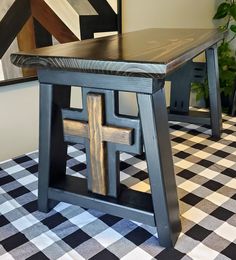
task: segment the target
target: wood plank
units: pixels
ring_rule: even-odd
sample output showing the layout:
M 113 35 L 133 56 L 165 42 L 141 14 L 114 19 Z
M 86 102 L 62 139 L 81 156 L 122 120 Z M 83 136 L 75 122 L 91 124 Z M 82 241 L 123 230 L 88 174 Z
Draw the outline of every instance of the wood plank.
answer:
M 31 12 L 30 11 L 30 7 L 29 0 L 16 0 L 13 4 L 9 9 L 6 14 L 0 22 L 0 39 L 4 39 L 4 42 L 3 40 L 1 41 L 0 50 L 0 58 L 2 57 L 17 35 L 18 33 L 21 29 L 30 16 Z M 6 28 L 10 28 L 11 29 L 6 29 Z
M 55 0 L 44 0 L 45 4 L 46 5 L 59 17 L 68 28 L 78 39 L 81 39 L 80 28 L 80 23 L 79 16 L 68 2 L 67 0 L 59 0 L 61 1 Z
M 0 15 L 0 22 L 4 16 L 5 16 L 7 12 L 14 2 L 14 0 L 1 0 L 1 4 Z
M 108 74 L 104 75 L 104 74 L 89 73 L 74 71 L 68 71 L 61 73 L 60 70 L 56 70 L 50 69 L 50 82 L 53 84 L 60 84 L 74 86 L 93 86 L 94 89 L 109 90 L 116 90 L 120 91 L 145 93 L 150 94 L 155 92 L 164 87 L 164 80 L 159 80 L 160 85 L 153 84 L 154 80 L 150 77 L 144 77 L 132 76 L 129 74 L 124 76 L 120 76 Z M 48 82 L 48 69 L 39 69 L 38 74 L 42 82 Z M 24 58 L 20 55 L 15 55 L 10 57 L 14 60 L 14 63 L 21 63 Z M 96 82 L 96 84 L 93 83 Z
M 106 196 L 101 197 L 88 191 L 87 186 L 86 179 L 78 178 L 70 175 L 66 175 L 64 180 L 57 179 L 55 183 L 53 183 L 49 189 L 49 198 L 59 201 L 63 201 L 84 207 L 91 208 L 124 218 L 130 219 L 156 227 L 154 219 L 152 197 L 151 199 L 151 194 L 128 189 L 123 185 L 121 185 L 121 192 L 120 196 L 116 199 Z
M 36 48 L 35 37 L 34 30 L 33 17 L 31 16 L 25 24 L 22 29 L 18 34 L 17 36 L 17 40 L 18 46 L 20 51 L 28 51 L 32 49 Z M 23 76 L 36 76 L 37 74 L 36 70 L 31 68 L 23 68 L 22 70 Z
M 67 0 L 68 2 L 79 15 L 98 15 L 98 14 L 91 4 L 90 4 L 88 0 L 79 0 L 81 1 L 75 0 Z
M 107 0 L 107 1 L 112 8 L 115 13 L 117 13 L 118 7 L 118 6 L 120 3 L 118 2 L 122 2 L 120 0 L 116 1 L 118 0 Z
M 79 39 L 62 21 L 51 9 L 44 1 L 45 0 L 31 0 L 31 9 L 33 17 L 39 21 L 41 25 L 43 25 L 46 29 L 49 32 L 61 43 L 69 42 L 78 40 Z M 58 4 L 61 1 L 57 1 Z
M 8 48 L 6 52 L 4 54 L 1 59 L 3 67 L 4 81 L 5 82 L 7 81 L 5 80 L 12 79 L 22 77 L 22 69 L 13 65 L 11 62 L 10 57 L 11 53 L 18 51 L 19 51 L 17 41 L 17 39 L 15 38 Z
M 121 15 L 120 4 L 118 8 L 116 5 L 116 1 L 114 0 L 107 2 L 107 0 L 99 0 L 101 1 L 93 0 L 89 0 L 90 4 L 92 5 L 99 15 L 97 16 L 92 15 L 88 16 L 80 16 L 81 35 L 81 39 L 85 39 L 94 38 L 94 33 L 99 32 L 106 32 L 117 31 L 121 32 L 121 28 L 120 24 L 121 20 Z M 118 17 L 114 9 L 114 7 L 119 12 Z
M 9 85 L 13 85 L 27 82 L 35 80 L 37 80 L 37 77 L 21 77 L 19 78 L 19 77 L 17 78 L 9 79 L 1 81 L 0 82 L 0 87 L 5 87 Z
M 107 0 L 99 0 L 101 1 L 93 0 L 88 0 L 90 3 L 92 5 L 99 15 L 104 16 L 112 16 L 116 15 L 116 14 L 109 3 L 108 4 Z
M 34 32 L 33 17 L 31 16 L 27 21 L 20 32 L 18 33 L 17 38 L 19 49 L 21 51 L 28 51 L 35 48 L 35 39 Z
M 108 16 L 104 16 L 98 15 L 100 16 L 82 16 L 80 17 L 81 33 L 81 40 L 89 39 L 94 38 L 94 33 L 99 32 L 114 32 L 118 30 L 118 26 L 117 17 L 116 15 Z
M 0 80 L 4 80 L 5 83 L 7 79 L 13 78 L 17 78 L 22 76 L 22 70 L 18 68 L 17 68 L 13 65 L 12 64 L 9 59 L 11 53 L 19 50 L 15 38 L 10 45 L 10 46 L 4 54 L 3 53 L 2 59 L 1 61 L 2 65 L 0 69 L 1 70 L 0 75 L 1 73 Z M 10 8 L 14 2 L 14 0 L 1 0 L 0 17 L 0 21 L 5 16 Z M 2 44 L 3 40 L 2 40 L 1 45 L 2 47 Z
M 87 97 L 87 101 L 88 117 L 89 125 L 90 147 L 90 165 L 91 173 L 90 171 L 92 182 L 92 192 L 104 195 L 108 194 L 107 193 L 107 173 L 106 150 L 106 146 L 102 139 L 103 139 L 102 131 L 102 127 L 104 120 L 103 111 L 104 103 L 103 96 L 99 94 L 91 93 Z
M 133 129 L 129 128 L 123 128 L 108 126 L 103 126 L 102 131 L 102 135 L 103 141 L 115 143 L 130 145 L 132 145 L 133 139 L 132 140 L 133 134 Z
M 16 65 L 22 66 L 26 65 L 30 66 L 30 61 L 27 56 L 30 55 L 33 61 L 32 66 L 48 66 L 50 62 L 50 67 L 55 68 L 72 69 L 78 71 L 98 73 L 133 76 L 136 73 L 143 76 L 163 78 L 167 74 L 180 67 L 182 64 L 196 56 L 223 38 L 225 34 L 215 29 L 148 29 L 139 31 L 127 33 L 79 42 L 70 43 L 63 45 L 55 46 L 42 49 L 36 49 L 27 54 L 22 53 L 17 55 L 22 59 L 17 59 L 16 55 L 12 57 Z M 103 50 L 102 52 L 96 50 Z M 47 58 L 50 57 L 50 61 Z
M 129 145 L 132 145 L 133 139 L 133 129 L 129 128 L 124 128 L 112 126 L 102 126 L 102 140 L 106 142 L 110 142 Z M 64 130 L 64 134 L 66 135 L 79 136 L 85 138 L 90 138 L 90 136 L 88 132 L 89 131 L 87 123 L 82 121 L 68 120 L 70 119 L 65 119 L 63 120 Z
M 64 134 L 67 135 L 78 136 L 82 137 L 87 138 L 89 137 L 88 132 L 88 124 L 85 122 L 72 120 L 66 119 L 63 120 L 64 130 Z
M 34 18 L 34 24 L 35 38 L 36 48 L 39 48 L 53 45 L 52 36 L 38 21 Z
M 71 0 L 44 0 L 45 2 L 50 8 L 63 22 L 75 36 L 79 39 L 81 39 L 80 16 L 81 15 L 97 15 L 97 13 L 88 1 L 88 0 L 77 1 Z

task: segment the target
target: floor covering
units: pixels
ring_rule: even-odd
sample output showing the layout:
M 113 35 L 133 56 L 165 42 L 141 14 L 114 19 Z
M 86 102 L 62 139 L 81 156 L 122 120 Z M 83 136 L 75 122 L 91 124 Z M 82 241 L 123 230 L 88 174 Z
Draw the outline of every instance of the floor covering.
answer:
M 25 259 L 77 259 L 128 259 L 132 260 L 165 259 L 171 260 L 188 259 L 210 260 L 215 259 L 236 259 L 236 118 L 224 116 L 222 138 L 218 141 L 210 136 L 211 131 L 205 126 L 200 127 L 192 124 L 170 122 L 170 130 L 179 200 L 182 231 L 174 248 L 168 249 L 159 246 L 157 233 L 155 228 L 135 222 L 106 214 L 95 210 L 83 208 L 65 203 L 60 203 L 48 213 L 38 212 L 37 207 L 38 153 L 34 152 L 0 163 L 0 260 Z M 135 156 L 121 152 L 120 159 L 121 180 L 123 184 L 132 189 L 150 192 L 145 154 Z M 86 171 L 86 159 L 85 150 L 78 145 L 68 147 L 67 173 L 83 179 Z

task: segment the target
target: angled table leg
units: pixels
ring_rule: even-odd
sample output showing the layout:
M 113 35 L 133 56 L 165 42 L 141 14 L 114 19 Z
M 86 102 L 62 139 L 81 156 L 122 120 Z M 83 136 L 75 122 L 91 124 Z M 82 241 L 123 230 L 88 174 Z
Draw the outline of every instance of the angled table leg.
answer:
M 168 119 L 165 101 L 164 88 L 151 95 L 143 94 L 138 94 L 138 102 L 142 128 L 149 176 L 151 189 L 154 212 L 155 219 L 159 237 L 160 245 L 166 247 L 170 247 L 174 245 L 178 237 L 180 230 L 179 210 L 176 187 L 172 155 L 169 133 Z
M 193 77 L 193 65 L 192 61 L 189 61 L 189 62 L 185 64 L 179 69 L 176 72 L 169 76 L 168 80 L 172 81 L 171 82 L 171 86 L 170 105 L 170 111 L 172 118 L 174 118 L 174 114 L 179 114 L 188 115 L 189 111 L 190 96 L 192 79 Z
M 48 188 L 52 181 L 59 178 L 63 178 L 65 176 L 66 168 L 66 164 L 67 146 L 64 140 L 62 120 L 61 112 L 61 108 L 69 106 L 70 102 L 70 86 L 54 86 L 50 84 L 40 84 L 40 115 L 39 158 L 39 174 L 38 197 L 38 210 L 45 212 L 49 211 Z
M 217 48 L 215 45 L 207 50 L 206 49 L 207 67 L 208 80 L 209 88 L 210 110 L 211 121 L 212 135 L 213 137 L 220 138 L 222 127 L 222 117 L 221 102 L 220 98 L 219 79 L 218 61 L 217 52 Z

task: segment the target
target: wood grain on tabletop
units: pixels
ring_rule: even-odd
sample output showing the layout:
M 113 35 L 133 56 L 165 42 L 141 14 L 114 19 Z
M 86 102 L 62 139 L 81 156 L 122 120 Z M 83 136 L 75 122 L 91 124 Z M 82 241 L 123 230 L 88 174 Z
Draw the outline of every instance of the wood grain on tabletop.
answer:
M 121 74 L 125 71 L 130 72 L 160 74 L 164 75 L 173 70 L 188 60 L 196 56 L 219 41 L 223 38 L 223 33 L 215 29 L 147 29 L 118 35 L 76 42 L 68 43 L 60 45 L 33 50 L 27 53 L 20 53 L 12 55 L 12 61 L 15 65 L 22 66 L 44 67 L 45 66 L 54 68 L 73 69 L 83 71 L 103 72 L 114 71 Z

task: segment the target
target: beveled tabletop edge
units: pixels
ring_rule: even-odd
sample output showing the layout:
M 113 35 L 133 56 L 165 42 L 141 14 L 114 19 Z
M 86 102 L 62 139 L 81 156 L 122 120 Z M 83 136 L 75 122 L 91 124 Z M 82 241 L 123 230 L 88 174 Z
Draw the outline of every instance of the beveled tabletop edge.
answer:
M 188 53 L 183 55 L 178 58 L 177 58 L 172 62 L 166 65 L 166 74 L 168 74 L 170 73 L 178 67 L 185 63 L 185 62 L 194 58 L 202 53 L 209 48 L 210 48 L 215 45 L 224 38 L 224 33 L 218 35 L 214 38 L 209 42 L 205 44 L 192 49 Z
M 138 75 L 146 77 L 157 78 L 163 78 L 167 71 L 167 67 L 165 64 L 133 62 L 111 61 L 86 60 L 82 59 L 61 57 L 49 57 L 36 56 L 38 57 L 27 55 L 25 56 L 21 54 L 11 54 L 11 60 L 14 65 L 21 67 L 33 67 L 37 69 L 43 68 L 65 70 L 84 72 L 91 73 L 109 74 L 113 75 L 126 76 Z
M 133 74 L 137 74 L 145 77 L 164 78 L 168 74 L 182 65 L 182 64 L 198 55 L 208 48 L 214 45 L 218 42 L 223 39 L 224 33 L 216 31 L 212 38 L 204 43 L 193 47 L 184 53 L 175 57 L 171 61 L 161 62 L 162 63 L 148 61 L 116 60 L 105 60 L 77 58 L 75 57 L 40 55 L 33 53 L 27 53 L 23 52 L 15 53 L 11 54 L 11 60 L 14 65 L 21 67 L 28 67 L 41 68 L 76 71 L 92 73 L 96 73 L 118 75 L 132 76 Z M 86 43 L 94 39 L 90 39 L 82 42 Z M 107 38 L 106 36 L 101 38 Z

